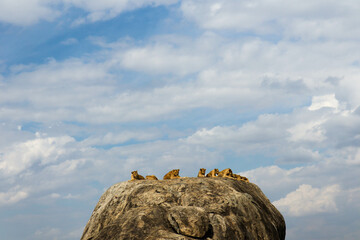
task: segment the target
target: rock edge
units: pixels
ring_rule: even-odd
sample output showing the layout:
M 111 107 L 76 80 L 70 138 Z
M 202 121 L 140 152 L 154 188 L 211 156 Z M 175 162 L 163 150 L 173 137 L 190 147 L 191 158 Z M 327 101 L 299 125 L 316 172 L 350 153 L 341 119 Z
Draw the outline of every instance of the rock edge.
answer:
M 109 188 L 101 197 L 92 214 L 84 230 L 81 240 L 88 240 L 149 239 L 212 239 L 216 240 L 225 239 L 239 240 L 244 239 L 281 240 L 285 239 L 286 226 L 282 215 L 255 184 L 226 178 L 183 178 L 179 179 L 153 181 L 149 180 L 141 181 L 131 181 L 118 183 Z

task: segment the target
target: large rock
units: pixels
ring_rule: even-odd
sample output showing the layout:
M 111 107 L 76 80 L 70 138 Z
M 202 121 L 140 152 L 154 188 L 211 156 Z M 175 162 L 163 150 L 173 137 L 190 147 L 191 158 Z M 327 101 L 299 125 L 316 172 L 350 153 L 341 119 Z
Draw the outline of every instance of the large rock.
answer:
M 93 212 L 84 230 L 81 240 L 117 240 L 122 239 L 127 240 L 174 239 L 182 240 L 193 239 L 223 239 L 272 240 L 285 239 L 285 221 L 281 214 L 270 202 L 258 187 L 254 184 L 226 178 L 182 178 L 170 180 L 144 180 L 124 182 L 113 185 L 103 194 Z

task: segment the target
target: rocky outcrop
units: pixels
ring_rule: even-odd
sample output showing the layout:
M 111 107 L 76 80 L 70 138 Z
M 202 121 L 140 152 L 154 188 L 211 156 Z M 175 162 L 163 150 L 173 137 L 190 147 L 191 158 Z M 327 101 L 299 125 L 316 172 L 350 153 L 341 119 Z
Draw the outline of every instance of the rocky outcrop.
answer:
M 183 178 L 168 180 L 143 180 L 123 182 L 113 185 L 103 194 L 93 212 L 83 232 L 82 240 L 131 240 L 171 239 L 175 240 L 200 239 L 217 239 L 221 240 L 228 239 L 234 240 L 239 239 L 251 239 L 272 240 L 285 239 L 285 222 L 281 214 L 270 202 L 258 187 L 254 184 L 227 178 Z

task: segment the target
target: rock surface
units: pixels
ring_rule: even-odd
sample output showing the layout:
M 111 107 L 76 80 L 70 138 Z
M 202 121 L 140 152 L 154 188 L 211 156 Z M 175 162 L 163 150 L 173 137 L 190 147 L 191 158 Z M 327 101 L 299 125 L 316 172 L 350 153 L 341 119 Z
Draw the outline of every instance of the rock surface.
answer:
M 227 239 L 235 240 L 240 239 L 254 240 L 258 239 L 265 240 L 272 240 L 285 239 L 285 222 L 283 217 L 280 213 L 270 202 L 258 187 L 254 184 L 226 178 L 182 178 L 169 180 L 144 180 L 123 182 L 113 185 L 103 194 L 93 212 L 84 230 L 81 240 L 130 240 L 171 239 L 175 240 L 202 239 L 216 239 L 220 240 Z

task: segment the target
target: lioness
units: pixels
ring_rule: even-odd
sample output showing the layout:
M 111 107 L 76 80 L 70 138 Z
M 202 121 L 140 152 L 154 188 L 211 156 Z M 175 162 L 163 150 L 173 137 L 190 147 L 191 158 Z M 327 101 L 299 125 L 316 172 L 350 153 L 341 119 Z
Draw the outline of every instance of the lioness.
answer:
M 233 177 L 237 179 L 238 180 L 246 182 L 249 182 L 248 178 L 237 174 L 233 174 Z
M 219 171 L 218 177 L 223 177 L 230 178 L 234 179 L 232 171 L 230 168 L 226 168 L 228 169 L 225 169 L 220 172 Z
M 158 180 L 158 178 L 154 175 L 147 175 L 146 178 L 148 180 Z
M 219 170 L 216 168 L 214 169 L 205 176 L 208 177 L 217 177 L 218 173 L 219 175 Z
M 164 180 L 167 179 L 173 179 L 180 178 L 179 173 L 180 170 L 179 169 L 176 169 L 172 170 L 166 174 L 165 174 L 163 178 Z
M 137 171 L 133 171 L 132 173 L 131 171 L 131 181 L 136 180 L 144 180 L 145 178 L 141 175 L 139 175 Z
M 205 177 L 205 175 L 206 169 L 202 168 L 200 168 L 199 172 L 197 177 Z

